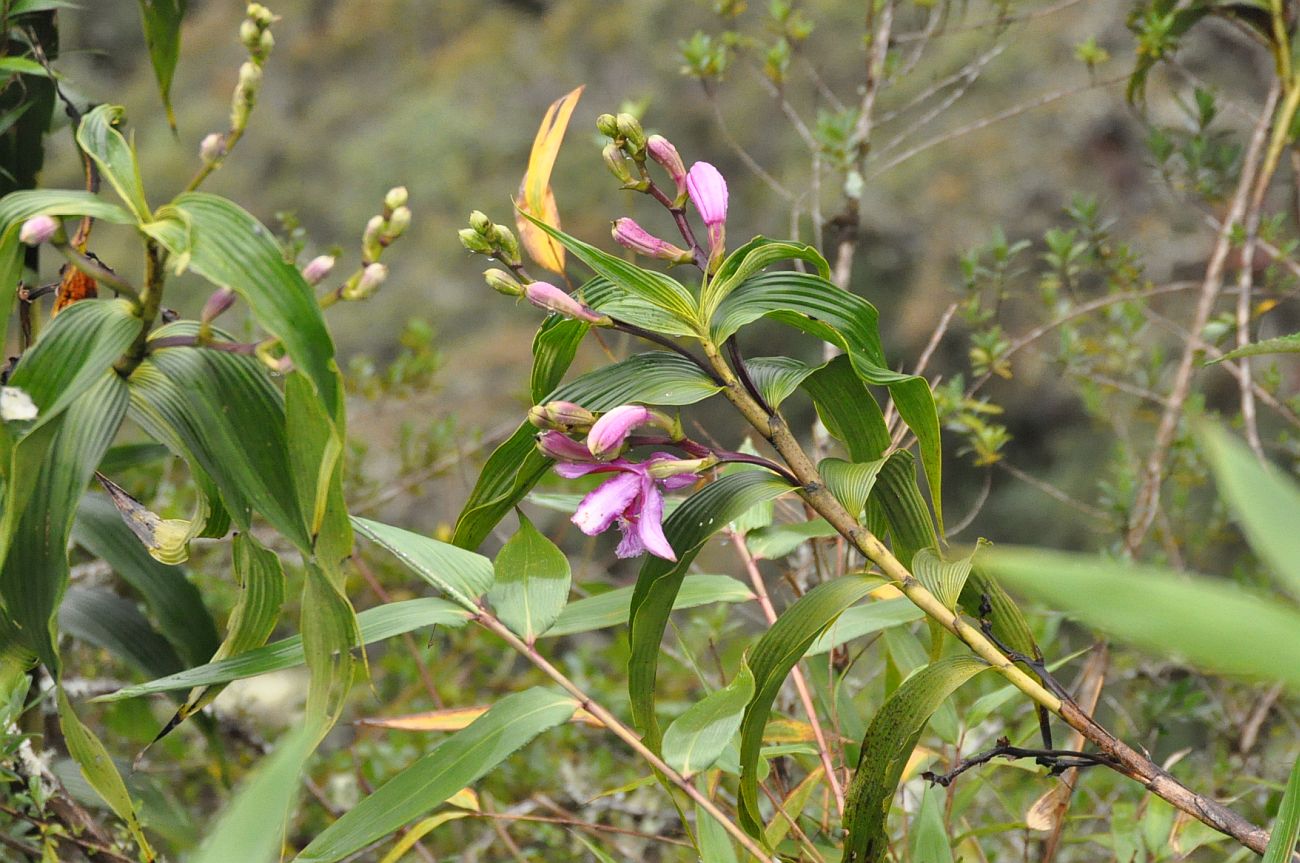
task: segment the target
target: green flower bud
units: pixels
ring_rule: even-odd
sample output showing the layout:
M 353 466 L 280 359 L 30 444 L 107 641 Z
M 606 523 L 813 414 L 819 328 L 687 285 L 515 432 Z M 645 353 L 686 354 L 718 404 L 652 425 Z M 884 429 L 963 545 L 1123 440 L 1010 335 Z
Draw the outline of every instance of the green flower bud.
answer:
M 553 401 L 548 403 L 532 407 L 528 414 L 528 420 L 534 426 L 543 430 L 553 430 L 567 432 L 587 432 L 596 420 L 594 413 L 573 402 L 563 401 Z
M 623 188 L 636 188 L 639 182 L 632 174 L 631 168 L 620 147 L 614 143 L 609 143 L 602 152 L 604 162 L 609 170 L 620 182 Z
M 647 138 L 639 121 L 629 113 L 620 113 L 616 119 L 617 128 L 620 135 L 627 140 L 627 152 L 635 157 L 644 153 L 647 142 Z
M 400 186 L 392 188 L 388 191 L 384 199 L 384 205 L 386 210 L 390 212 L 405 206 L 408 202 L 408 192 L 405 186 Z
M 387 224 L 383 216 L 376 215 L 369 220 L 363 234 L 362 243 L 362 249 L 363 259 L 367 262 L 372 262 L 378 259 L 384 245 L 383 239 Z
M 257 23 L 250 19 L 246 19 L 240 24 L 239 34 L 240 40 L 247 50 L 254 53 L 258 51 L 263 30 Z
M 492 232 L 494 227 L 493 223 L 487 215 L 480 211 L 476 210 L 471 212 L 469 219 L 469 224 L 472 229 L 481 236 L 488 237 Z
M 484 271 L 484 278 L 489 287 L 501 294 L 508 296 L 518 297 L 524 294 L 523 288 L 510 273 L 498 268 L 492 268 Z
M 250 3 L 246 8 L 246 17 L 262 28 L 268 28 L 276 19 L 273 13 L 265 6 L 259 3 Z
M 387 228 L 381 240 L 386 243 L 396 239 L 402 235 L 409 226 L 412 218 L 411 211 L 406 206 L 399 206 L 392 211 L 387 223 Z
M 470 252 L 488 255 L 494 251 L 494 247 L 490 242 L 477 232 L 470 228 L 466 228 L 458 231 L 458 236 L 463 246 Z
M 367 299 L 375 294 L 388 276 L 388 269 L 385 265 L 378 263 L 371 263 L 366 266 L 358 276 L 354 276 L 342 290 L 342 300 L 353 301 Z
M 613 114 L 605 113 L 598 116 L 596 120 L 596 126 L 599 132 L 604 135 L 611 138 L 615 138 L 619 137 L 619 132 L 617 123 L 617 119 Z
M 507 263 L 516 264 L 521 262 L 519 245 L 513 233 L 503 225 L 495 225 L 492 232 L 492 239 L 500 250 Z
M 274 38 L 270 30 L 264 30 L 261 35 L 257 49 L 253 52 L 254 56 L 263 61 L 268 58 L 274 48 L 275 42 Z

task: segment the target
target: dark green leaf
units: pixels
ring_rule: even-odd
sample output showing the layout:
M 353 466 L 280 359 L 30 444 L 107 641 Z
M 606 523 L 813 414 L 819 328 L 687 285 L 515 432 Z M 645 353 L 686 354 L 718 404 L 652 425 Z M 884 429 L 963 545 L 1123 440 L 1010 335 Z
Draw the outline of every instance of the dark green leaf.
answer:
M 72 586 L 65 595 L 58 611 L 58 624 L 61 631 L 87 644 L 104 649 L 135 667 L 150 678 L 178 672 L 183 666 L 171 644 L 151 626 L 136 604 L 104 588 Z
M 577 350 L 591 327 L 585 322 L 556 315 L 547 318 L 535 335 L 532 351 L 534 360 L 531 374 L 530 393 L 535 404 L 544 403 L 548 394 L 558 386 L 572 363 Z
M 845 849 L 845 863 L 876 863 L 884 859 L 889 844 L 885 832 L 886 818 L 904 768 L 930 717 L 954 690 L 989 666 L 974 657 L 958 656 L 927 665 L 907 679 L 888 699 L 873 719 L 864 739 L 858 765 L 846 793 L 845 828 L 848 834 Z
M 829 434 L 845 444 L 852 462 L 866 463 L 880 459 L 890 446 L 891 441 L 882 411 L 868 388 L 855 373 L 848 357 L 840 355 L 804 380 L 801 387 L 812 397 L 819 416 Z
M 634 586 L 630 586 L 613 590 L 569 603 L 560 614 L 555 623 L 544 635 L 549 638 L 612 627 L 628 623 Z M 732 577 L 721 575 L 687 575 L 683 581 L 673 606 L 673 611 L 715 603 L 739 603 L 754 600 L 754 593 L 746 586 Z
M 170 94 L 172 82 L 179 55 L 182 19 L 185 13 L 185 0 L 139 0 L 142 21 L 146 43 L 157 80 L 161 98 L 170 125 L 175 131 L 176 125 Z
M 758 236 L 728 255 L 703 290 L 701 299 L 702 317 L 709 321 L 721 302 L 745 280 L 779 261 L 798 260 L 813 264 L 821 278 L 829 280 L 831 273 L 829 264 L 813 246 L 791 241 L 776 241 Z
M 879 509 L 889 527 L 893 542 L 893 552 L 901 561 L 911 561 L 920 549 L 937 545 L 938 538 L 928 509 L 917 485 L 914 460 L 910 453 L 900 450 L 891 454 L 877 475 L 875 491 L 870 500 L 871 507 Z
M 408 569 L 445 593 L 457 604 L 473 613 L 478 611 L 477 600 L 493 586 L 494 574 L 492 562 L 485 557 L 456 546 L 385 524 L 353 516 L 353 524 L 358 533 L 383 547 L 401 561 Z
M 537 735 L 570 719 L 578 705 L 573 698 L 535 687 L 503 698 L 466 728 L 443 741 L 433 751 L 410 764 L 319 834 L 295 859 L 296 863 L 335 863 L 421 816 L 456 792 L 479 779 L 516 750 L 530 742 Z

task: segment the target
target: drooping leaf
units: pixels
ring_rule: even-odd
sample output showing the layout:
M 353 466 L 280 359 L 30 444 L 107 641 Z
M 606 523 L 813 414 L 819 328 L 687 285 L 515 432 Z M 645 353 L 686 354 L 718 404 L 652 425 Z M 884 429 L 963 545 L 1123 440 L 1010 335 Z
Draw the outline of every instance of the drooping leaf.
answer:
M 870 500 L 871 508 L 879 510 L 889 527 L 893 542 L 893 554 L 903 561 L 911 561 L 920 549 L 938 545 L 938 537 L 928 509 L 917 485 L 914 459 L 908 451 L 899 450 L 891 454 L 877 473 L 874 493 Z
M 550 105 L 537 132 L 520 189 L 519 215 L 516 220 L 522 245 L 534 262 L 548 271 L 562 274 L 564 270 L 564 248 L 540 231 L 521 214 L 526 213 L 558 229 L 561 225 L 550 180 L 552 171 L 573 111 L 585 86 L 579 86 Z
M 193 863 L 274 863 L 279 860 L 287 818 L 301 788 L 301 773 L 315 741 L 314 728 L 309 725 L 288 733 L 239 788 L 194 856 Z
M 553 625 L 566 604 L 571 582 L 570 566 L 564 553 L 534 527 L 527 517 L 519 512 L 519 530 L 501 549 L 494 562 L 495 580 L 488 592 L 488 599 L 500 620 L 530 645 Z
M 185 0 L 139 0 L 142 21 L 145 39 L 157 81 L 162 102 L 171 128 L 175 131 L 176 122 L 171 101 L 171 86 L 179 55 L 181 27 L 186 5 Z
M 1248 448 L 1217 427 L 1205 425 L 1200 430 L 1219 490 L 1230 505 L 1253 549 L 1269 566 L 1293 598 L 1300 599 L 1300 536 L 1294 528 L 1300 515 L 1300 489 L 1292 478 L 1284 476 L 1276 467 L 1262 465 Z
M 473 613 L 478 613 L 477 600 L 492 587 L 494 576 L 492 562 L 482 556 L 459 547 L 388 525 L 353 516 L 352 522 L 358 533 L 376 543 L 392 554 L 414 573 L 442 591 L 457 604 Z
M 1300 759 L 1293 766 L 1262 863 L 1288 863 L 1293 860 L 1297 842 L 1300 838 Z
M 125 122 L 125 108 L 114 105 L 100 105 L 88 112 L 82 119 L 76 134 L 78 145 L 95 163 L 101 175 L 114 189 L 139 223 L 150 220 L 151 211 L 146 199 L 133 145 L 123 136 L 118 127 Z M 157 0 L 166 4 L 172 0 Z
M 748 662 L 755 679 L 754 696 L 746 707 L 741 725 L 739 814 L 741 824 L 752 836 L 763 836 L 763 823 L 759 809 L 758 768 L 764 730 L 777 694 L 790 672 L 817 638 L 846 610 L 881 583 L 878 576 L 848 575 L 817 585 L 781 614 L 749 652 Z
M 303 665 L 305 661 L 301 635 L 290 637 L 160 679 L 122 689 L 95 699 L 99 701 L 113 701 L 173 690 L 222 685 L 236 680 Z M 433 625 L 460 626 L 468 620 L 468 613 L 443 600 L 434 598 L 421 598 L 392 603 L 363 611 L 357 615 L 362 643 L 368 644 Z
M 676 563 L 656 557 L 648 557 L 639 572 L 630 608 L 630 630 L 629 689 L 633 719 L 653 748 L 658 745 L 660 734 L 654 707 L 658 661 L 668 618 L 690 564 L 709 537 L 755 505 L 790 491 L 788 483 L 763 470 L 743 470 L 723 476 L 690 497 L 664 521 L 664 533 L 679 559 Z
M 907 679 L 886 701 L 873 719 L 864 739 L 860 759 L 846 793 L 845 828 L 848 834 L 845 849 L 844 863 L 879 863 L 889 849 L 885 828 L 889 808 L 905 766 L 930 717 L 958 686 L 990 667 L 973 656 L 957 656 L 927 665 Z
M 753 695 L 754 679 L 747 664 L 743 660 L 738 671 L 726 686 L 710 694 L 689 708 L 670 724 L 664 733 L 662 744 L 663 759 L 686 778 L 712 766 L 739 728 L 743 712 Z
M 84 643 L 107 650 L 117 658 L 132 665 L 149 677 L 168 675 L 180 670 L 183 664 L 171 645 L 146 619 L 136 604 L 102 587 L 73 586 L 64 595 L 58 613 L 58 624 L 60 631 Z
M 318 835 L 295 859 L 296 863 L 335 863 L 419 817 L 462 788 L 467 787 L 540 733 L 568 720 L 578 706 L 574 698 L 535 688 L 504 697 L 478 720 L 396 774 Z
M 553 626 L 544 634 L 547 638 L 580 633 L 621 625 L 628 622 L 634 586 L 628 586 L 571 602 L 561 611 Z M 754 595 L 750 588 L 734 578 L 721 575 L 687 575 L 682 582 L 672 610 L 686 609 L 714 603 L 738 603 L 754 600 Z
M 1182 575 L 1155 566 L 1131 566 L 1097 557 L 1035 550 L 995 547 L 981 555 L 981 566 L 1009 586 L 1061 610 L 1106 634 L 1164 656 L 1175 655 L 1208 670 L 1258 679 L 1283 681 L 1292 691 L 1300 691 L 1300 667 L 1277 659 L 1300 651 L 1300 612 L 1279 604 L 1275 598 L 1259 596 L 1236 583 L 1199 576 Z

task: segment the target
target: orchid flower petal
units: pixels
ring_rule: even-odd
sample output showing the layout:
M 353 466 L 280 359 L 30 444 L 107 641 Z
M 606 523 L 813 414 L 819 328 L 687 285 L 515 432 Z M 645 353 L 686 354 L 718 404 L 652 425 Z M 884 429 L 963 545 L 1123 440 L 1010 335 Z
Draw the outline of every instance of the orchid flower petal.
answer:
M 652 416 L 650 411 L 646 406 L 630 404 L 616 407 L 601 416 L 592 426 L 587 437 L 587 448 L 591 456 L 602 459 L 619 451 L 633 429 L 648 422 Z
M 547 431 L 537 436 L 537 445 L 542 454 L 550 458 L 565 462 L 577 462 L 588 463 L 592 461 L 591 454 L 583 444 L 558 431 Z
M 617 475 L 598 486 L 584 497 L 577 508 L 571 520 L 585 535 L 594 536 L 606 530 L 630 507 L 641 492 L 643 477 L 636 472 L 620 471 Z
M 642 505 L 635 527 L 641 543 L 651 554 L 673 562 L 677 561 L 677 556 L 665 536 L 662 523 L 664 504 L 663 496 L 654 482 L 647 477 L 647 482 L 642 485 Z

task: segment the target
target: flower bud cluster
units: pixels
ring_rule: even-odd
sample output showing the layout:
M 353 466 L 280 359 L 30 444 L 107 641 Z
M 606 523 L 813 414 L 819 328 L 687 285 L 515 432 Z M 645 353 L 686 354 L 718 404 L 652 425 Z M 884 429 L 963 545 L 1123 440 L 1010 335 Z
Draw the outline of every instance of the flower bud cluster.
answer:
M 470 214 L 469 223 L 470 227 L 459 231 L 458 235 L 463 246 L 470 252 L 494 257 L 513 269 L 521 265 L 522 261 L 518 240 L 510 229 L 503 225 L 493 223 L 487 215 L 477 210 Z
M 231 131 L 239 135 L 245 129 L 252 110 L 256 103 L 263 77 L 263 67 L 274 46 L 274 39 L 269 28 L 277 19 L 266 7 L 258 3 L 250 3 L 246 9 L 246 17 L 240 27 L 240 39 L 248 53 L 248 60 L 243 63 L 240 69 L 238 82 L 232 98 L 231 113 Z M 205 164 L 213 163 L 223 155 L 214 144 L 201 149 Z M 208 136 L 204 142 L 207 146 L 212 136 Z M 220 150 L 224 152 L 224 137 Z
M 384 197 L 382 212 L 370 218 L 363 233 L 361 266 L 337 289 L 325 295 L 321 300 L 323 307 L 337 301 L 359 301 L 373 296 L 388 278 L 390 268 L 378 261 L 384 250 L 403 234 L 410 225 L 412 214 L 406 205 L 409 197 L 406 187 L 398 186 L 389 190 Z M 309 262 L 300 272 L 309 285 L 318 285 L 328 277 L 333 270 L 336 262 L 332 255 L 320 255 Z
M 648 139 L 639 121 L 629 113 L 601 114 L 596 121 L 597 129 L 612 140 L 603 150 L 603 158 L 608 169 L 620 181 L 622 188 L 638 191 L 648 191 L 650 179 L 645 175 L 644 165 L 647 155 Z
M 363 262 L 367 264 L 376 262 L 385 248 L 402 235 L 411 223 L 411 212 L 406 205 L 408 193 L 405 187 L 398 186 L 392 189 L 386 194 L 382 213 L 372 217 L 367 224 L 362 243 Z

